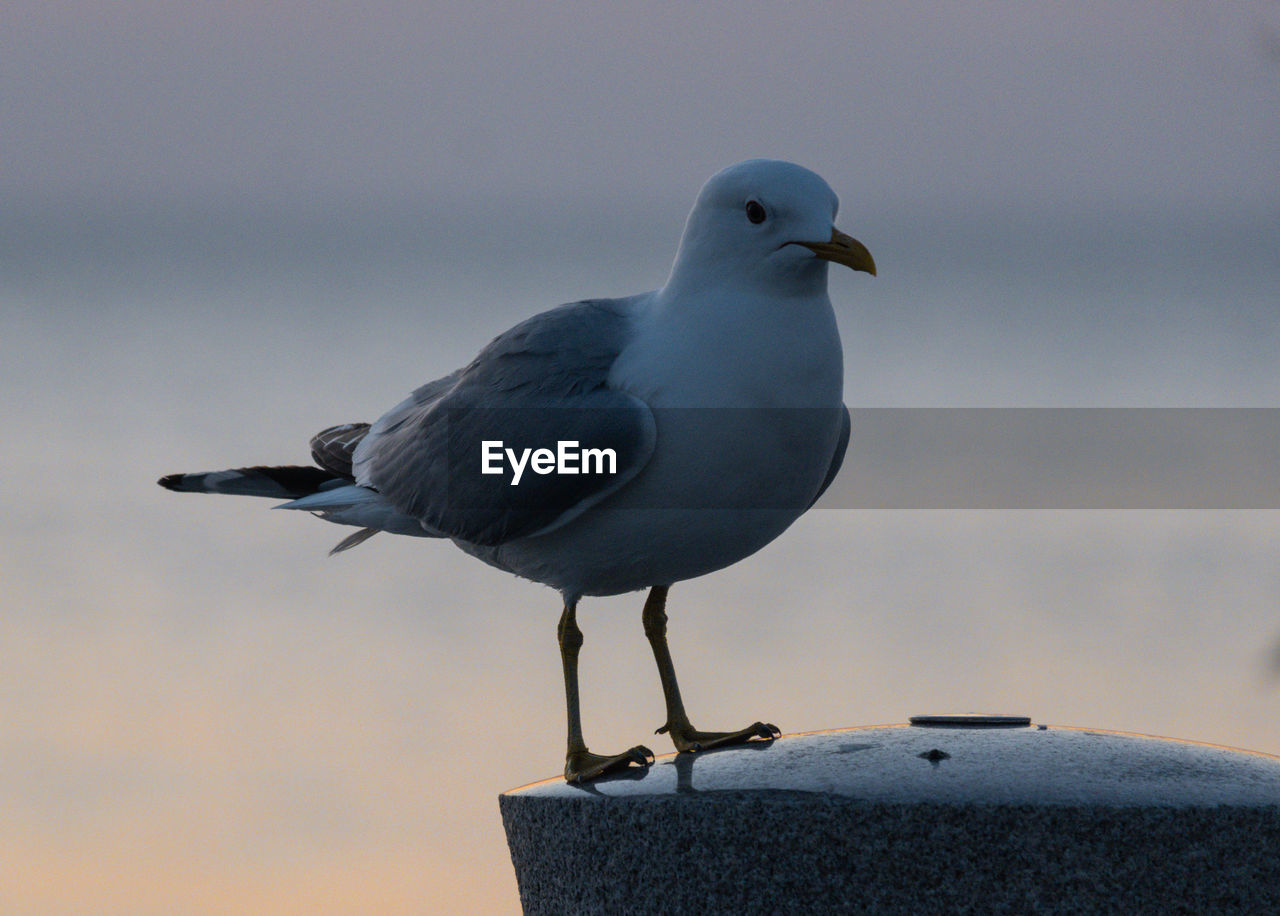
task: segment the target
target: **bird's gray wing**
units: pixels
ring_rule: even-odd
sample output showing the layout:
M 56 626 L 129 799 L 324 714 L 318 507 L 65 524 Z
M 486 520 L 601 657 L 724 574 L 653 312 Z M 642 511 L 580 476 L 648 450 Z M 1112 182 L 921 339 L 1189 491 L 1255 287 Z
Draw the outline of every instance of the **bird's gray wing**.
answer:
M 312 458 L 318 466 L 348 480 L 354 480 L 352 462 L 355 449 L 370 429 L 370 423 L 346 423 L 325 429 L 313 436 L 310 442 Z
M 811 508 L 829 487 L 837 475 L 842 465 L 851 435 L 851 424 L 850 413 L 847 407 L 841 406 L 841 429 L 831 461 L 824 480 L 819 489 L 807 508 Z
M 623 486 L 645 466 L 654 449 L 657 429 L 648 406 L 638 398 L 607 386 L 608 373 L 630 334 L 624 300 L 594 300 L 566 305 L 526 320 L 492 341 L 466 368 L 419 390 L 374 425 L 355 451 L 354 468 L 358 483 L 375 489 L 399 511 L 415 517 L 429 530 L 486 546 L 553 530 Z M 577 442 L 579 449 L 613 450 L 615 473 L 539 474 L 527 465 L 517 486 L 508 461 L 499 462 L 505 473 L 482 473 L 485 442 L 516 451 L 548 449 L 555 453 L 559 442 Z

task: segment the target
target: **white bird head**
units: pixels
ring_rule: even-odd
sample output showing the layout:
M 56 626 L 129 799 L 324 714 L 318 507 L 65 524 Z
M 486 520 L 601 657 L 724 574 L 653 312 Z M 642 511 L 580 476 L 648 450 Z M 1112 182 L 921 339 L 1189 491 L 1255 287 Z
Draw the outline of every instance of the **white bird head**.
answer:
M 751 287 L 801 294 L 825 287 L 827 262 L 834 262 L 875 275 L 875 264 L 865 246 L 833 227 L 839 200 L 827 183 L 814 172 L 789 162 L 755 158 L 728 167 L 706 181 L 689 216 L 667 287 L 693 291 L 698 288 Z

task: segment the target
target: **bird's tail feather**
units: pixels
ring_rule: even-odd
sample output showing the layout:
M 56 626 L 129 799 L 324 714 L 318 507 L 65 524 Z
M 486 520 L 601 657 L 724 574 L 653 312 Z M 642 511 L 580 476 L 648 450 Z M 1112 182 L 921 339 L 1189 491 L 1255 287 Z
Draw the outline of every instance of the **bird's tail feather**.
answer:
M 329 471 L 310 466 L 255 466 L 212 472 L 168 475 L 157 481 L 160 486 L 176 491 L 265 497 L 279 499 L 295 499 L 311 495 L 330 488 L 350 484 Z
M 366 527 L 359 530 L 343 539 L 328 552 L 330 556 L 343 552 L 362 543 L 378 533 L 382 529 L 370 527 Z
M 330 522 L 399 534 L 423 537 L 441 537 L 441 533 L 424 528 L 422 523 L 414 517 L 400 512 L 376 491 L 356 484 L 347 484 L 343 486 L 327 487 L 317 493 L 280 504 L 276 509 L 309 511 Z M 344 551 L 373 535 L 359 532 L 337 546 Z
M 213 472 L 168 475 L 157 482 L 162 486 L 175 491 L 216 493 L 274 498 L 289 500 L 275 508 L 308 510 L 329 522 L 356 526 L 361 529 L 342 540 L 330 551 L 331 555 L 345 551 L 362 543 L 380 531 L 423 537 L 439 537 L 437 533 L 427 530 L 413 517 L 401 514 L 375 491 L 359 486 L 324 469 L 304 466 L 257 466 Z

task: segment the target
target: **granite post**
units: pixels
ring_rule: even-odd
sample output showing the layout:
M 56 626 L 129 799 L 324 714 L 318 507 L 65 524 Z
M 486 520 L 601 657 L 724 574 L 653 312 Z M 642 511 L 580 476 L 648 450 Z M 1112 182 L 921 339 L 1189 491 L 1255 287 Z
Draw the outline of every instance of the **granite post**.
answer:
M 498 799 L 526 914 L 727 913 L 1280 913 L 1280 757 L 1207 745 L 1124 733 L 1039 725 L 1019 717 L 917 717 L 912 725 L 854 728 L 784 737 L 774 742 L 660 759 L 650 768 L 575 787 L 555 778 L 506 793 Z

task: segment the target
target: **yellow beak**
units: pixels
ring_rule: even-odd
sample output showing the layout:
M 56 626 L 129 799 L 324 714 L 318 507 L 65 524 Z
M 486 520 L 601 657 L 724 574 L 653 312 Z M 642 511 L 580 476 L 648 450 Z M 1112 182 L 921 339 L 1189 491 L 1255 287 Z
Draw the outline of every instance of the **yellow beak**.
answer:
M 800 242 L 796 243 L 813 250 L 818 257 L 830 261 L 846 266 L 854 270 L 866 272 L 875 277 L 876 267 L 870 252 L 862 243 L 834 228 L 829 242 Z

